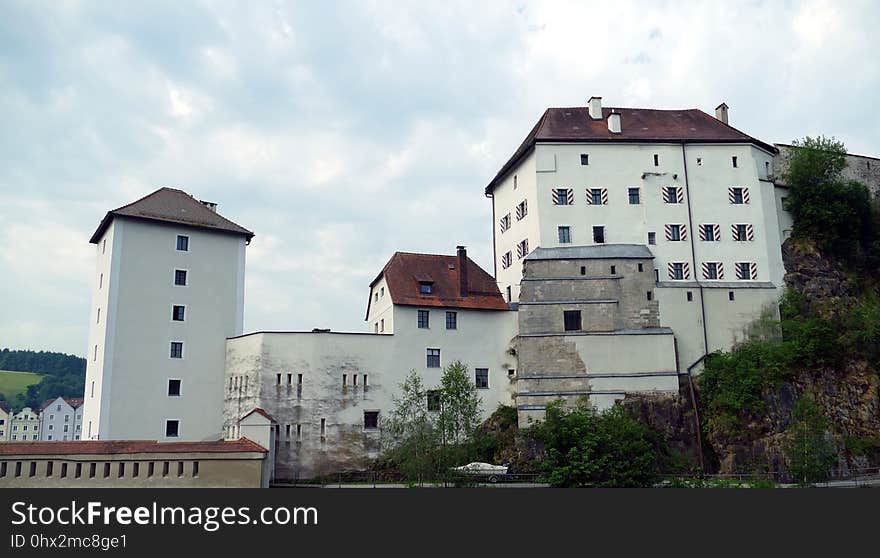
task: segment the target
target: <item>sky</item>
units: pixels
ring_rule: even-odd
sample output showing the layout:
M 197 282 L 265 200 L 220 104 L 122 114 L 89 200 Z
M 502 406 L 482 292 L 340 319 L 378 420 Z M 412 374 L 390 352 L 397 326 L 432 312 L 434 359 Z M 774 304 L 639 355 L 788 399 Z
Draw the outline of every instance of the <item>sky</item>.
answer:
M 602 96 L 605 106 L 713 110 L 722 100 L 730 106 L 730 125 L 767 142 L 787 142 L 808 135 L 836 136 L 854 153 L 880 156 L 880 63 L 876 56 L 880 3 L 869 1 L 564 2 L 560 1 L 230 2 L 101 2 L 0 0 L 0 346 L 85 354 L 96 252 L 88 240 L 105 213 L 166 185 L 218 203 L 218 212 L 257 233 L 247 251 L 244 331 L 324 328 L 364 332 L 368 285 L 395 251 L 453 254 L 457 244 L 467 245 L 470 257 L 491 273 L 491 205 L 482 191 L 548 106 L 584 106 L 589 96 Z

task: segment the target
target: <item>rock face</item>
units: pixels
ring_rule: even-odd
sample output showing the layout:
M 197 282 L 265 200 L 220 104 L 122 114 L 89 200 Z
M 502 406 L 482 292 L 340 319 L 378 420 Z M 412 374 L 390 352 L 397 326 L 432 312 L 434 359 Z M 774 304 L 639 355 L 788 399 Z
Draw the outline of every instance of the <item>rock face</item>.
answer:
M 829 422 L 828 435 L 837 447 L 838 461 L 833 473 L 845 476 L 864 468 L 880 466 L 880 369 L 877 362 L 853 361 L 841 369 L 828 368 L 803 370 L 792 380 L 781 383 L 763 393 L 764 409 L 757 418 L 732 431 L 702 427 L 703 455 L 707 472 L 726 474 L 756 474 L 767 473 L 785 480 L 785 461 L 783 447 L 794 404 L 801 394 L 810 391 Z M 785 281 L 789 288 L 803 295 L 811 310 L 829 319 L 836 317 L 854 303 L 855 284 L 834 261 L 823 256 L 810 244 L 789 239 L 783 244 L 782 251 L 786 269 Z M 649 396 L 627 397 L 623 404 L 641 420 L 663 435 L 672 446 L 697 456 L 696 435 L 693 406 L 688 391 L 683 389 L 678 396 Z

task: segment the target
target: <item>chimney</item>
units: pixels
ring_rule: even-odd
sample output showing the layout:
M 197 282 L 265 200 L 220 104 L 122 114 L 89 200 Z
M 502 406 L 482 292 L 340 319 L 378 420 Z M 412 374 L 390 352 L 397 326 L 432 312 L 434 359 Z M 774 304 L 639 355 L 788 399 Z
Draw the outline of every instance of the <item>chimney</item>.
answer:
M 723 102 L 715 108 L 715 114 L 716 118 L 725 124 L 728 124 L 728 111 L 729 107 Z
M 601 97 L 594 96 L 589 99 L 588 104 L 590 118 L 600 120 L 598 119 L 602 119 L 602 110 Z
M 465 246 L 457 246 L 457 251 L 460 285 L 460 295 L 462 299 L 469 295 L 468 286 L 468 267 L 467 262 L 468 260 Z
M 621 133 L 621 114 L 613 110 L 608 118 L 608 128 L 611 133 L 617 134 Z
M 201 204 L 202 204 L 207 208 L 212 211 L 216 213 L 217 209 L 217 203 L 207 201 L 203 200 L 199 200 Z

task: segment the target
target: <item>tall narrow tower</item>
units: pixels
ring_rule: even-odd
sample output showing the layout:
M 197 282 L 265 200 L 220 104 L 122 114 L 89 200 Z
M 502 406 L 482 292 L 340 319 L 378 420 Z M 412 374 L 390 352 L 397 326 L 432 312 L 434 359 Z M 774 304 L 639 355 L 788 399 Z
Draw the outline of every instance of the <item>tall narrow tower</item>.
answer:
M 89 241 L 97 247 L 84 398 L 83 439 L 131 439 L 196 440 L 221 438 L 226 337 L 242 334 L 245 251 L 253 233 L 216 213 L 216 204 L 200 201 L 178 189 L 162 188 L 141 199 L 107 213 Z

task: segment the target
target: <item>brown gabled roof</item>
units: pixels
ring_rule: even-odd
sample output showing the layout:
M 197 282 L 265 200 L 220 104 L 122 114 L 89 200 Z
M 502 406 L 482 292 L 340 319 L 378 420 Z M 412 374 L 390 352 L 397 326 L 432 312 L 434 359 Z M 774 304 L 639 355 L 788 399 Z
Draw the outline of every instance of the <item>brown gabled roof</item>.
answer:
M 267 412 L 261 408 L 257 407 L 242 416 L 240 420 L 243 420 L 252 414 L 256 413 L 268 419 L 271 423 L 276 423 L 275 419 Z
M 83 405 L 84 399 L 80 398 L 64 397 L 62 395 L 61 399 L 65 400 L 72 408 L 76 409 Z M 41 410 L 44 410 L 55 401 L 59 398 L 59 396 L 51 399 L 44 401 L 41 406 Z
M 0 455 L 46 455 L 69 454 L 105 455 L 116 454 L 167 453 L 213 453 L 264 452 L 268 451 L 258 444 L 246 438 L 235 440 L 228 440 L 185 442 L 165 442 L 141 440 L 34 441 L 30 442 L 5 442 L 0 445 Z
M 108 212 L 90 239 L 90 243 L 96 244 L 115 216 L 122 216 L 208 229 L 222 232 L 243 235 L 249 242 L 254 233 L 225 218 L 207 207 L 203 203 L 181 190 L 163 187 L 148 195 L 134 202 Z
M 498 182 L 524 157 L 531 152 L 537 142 L 594 142 L 627 143 L 666 143 L 673 142 L 702 143 L 751 143 L 771 153 L 778 151 L 774 146 L 756 139 L 728 125 L 698 109 L 669 110 L 603 107 L 601 119 L 591 119 L 588 107 L 571 107 L 567 108 L 548 108 L 512 156 L 499 171 L 485 189 L 486 194 L 491 194 Z M 613 133 L 608 130 L 607 117 L 613 112 L 620 113 L 621 133 Z
M 488 310 L 510 310 L 498 288 L 495 279 L 467 257 L 468 272 L 468 295 L 462 298 L 460 290 L 458 256 L 396 252 L 370 285 L 371 287 L 384 276 L 392 303 L 400 305 L 442 307 Z M 420 282 L 433 282 L 432 294 L 426 295 L 420 294 Z

